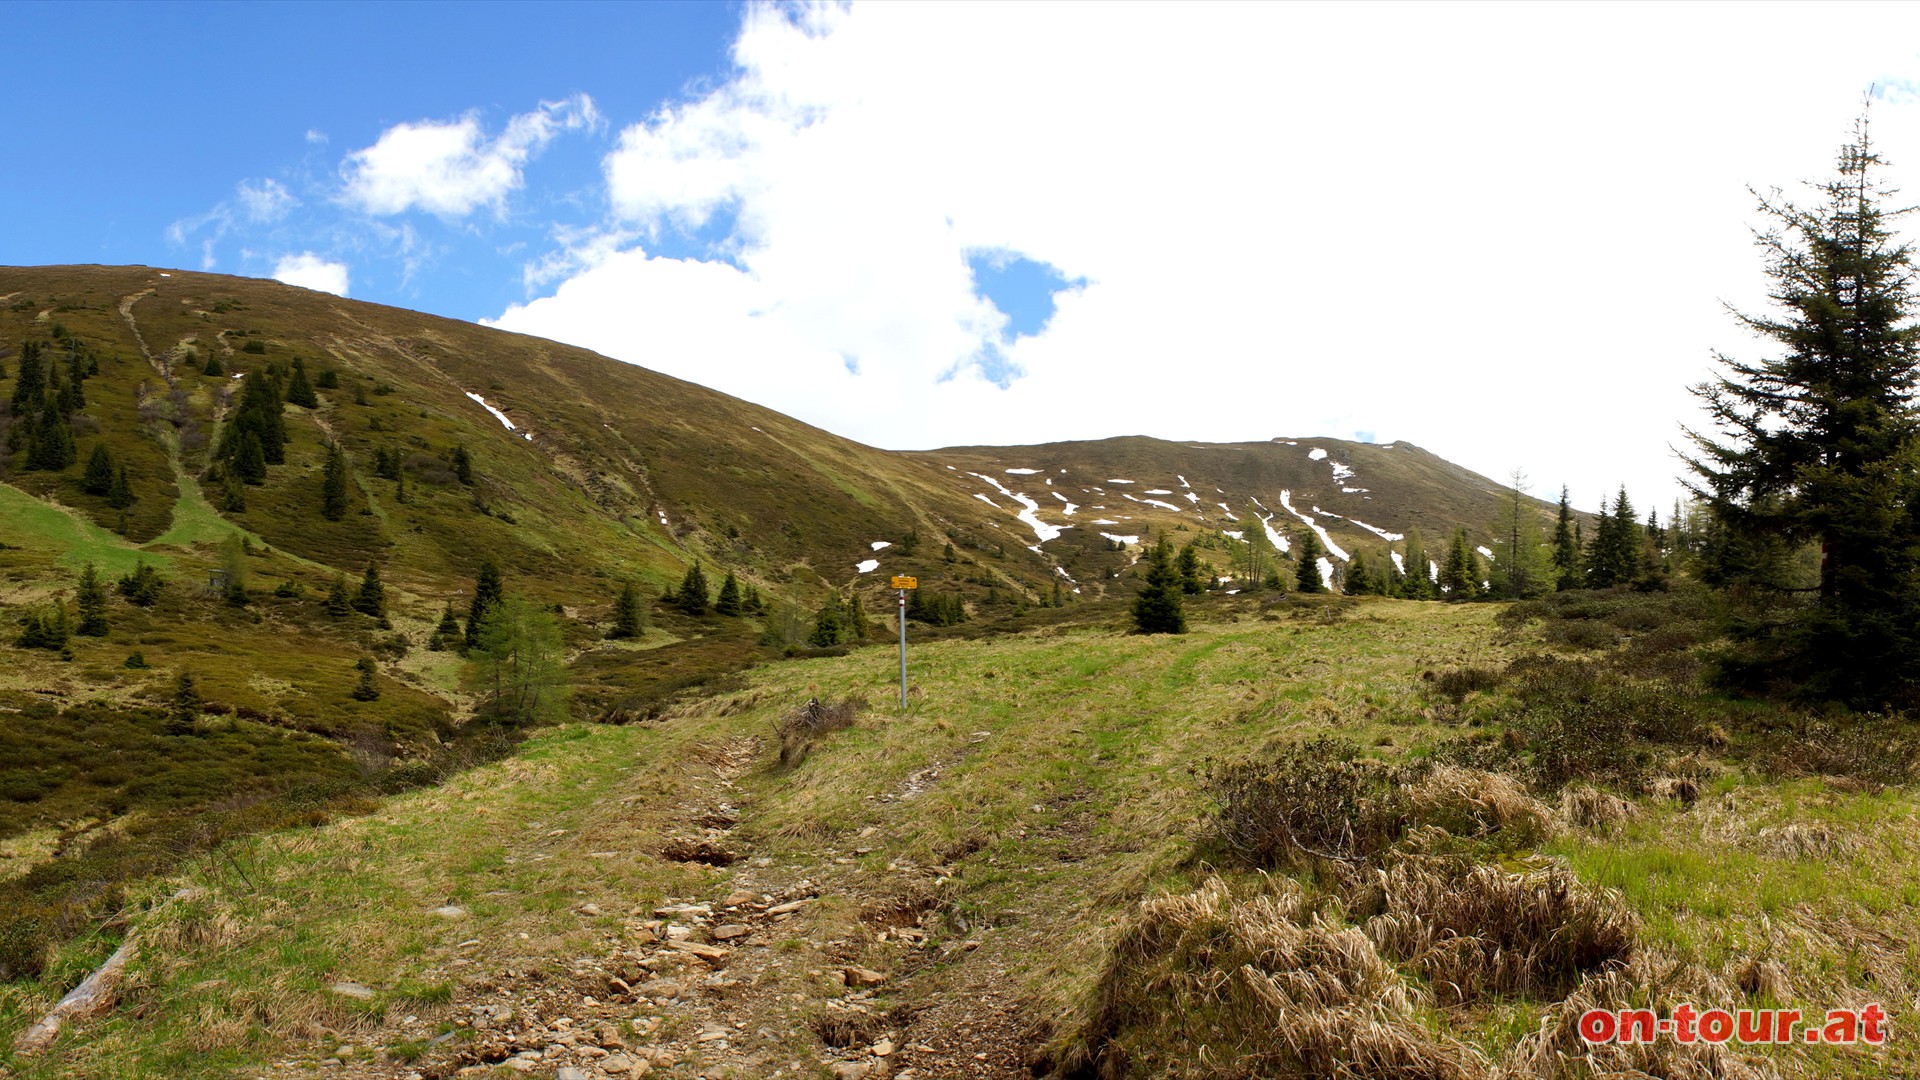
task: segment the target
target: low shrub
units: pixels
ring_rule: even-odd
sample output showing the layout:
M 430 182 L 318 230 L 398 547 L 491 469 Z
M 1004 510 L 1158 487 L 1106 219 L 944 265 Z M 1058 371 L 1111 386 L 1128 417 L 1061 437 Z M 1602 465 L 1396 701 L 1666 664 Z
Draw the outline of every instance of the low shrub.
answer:
M 852 726 L 859 712 L 867 706 L 867 700 L 860 694 L 842 699 L 838 704 L 827 704 L 812 698 L 800 708 L 784 714 L 775 721 L 775 730 L 780 746 L 779 764 L 782 769 L 795 768 L 803 762 L 815 741 L 825 734 Z
M 1439 859 L 1406 859 L 1381 872 L 1355 903 L 1356 909 L 1377 905 L 1381 910 L 1364 924 L 1368 938 L 1385 954 L 1403 960 L 1428 979 L 1438 995 L 1451 1003 L 1468 1003 L 1499 994 L 1552 999 L 1562 996 L 1585 975 L 1626 962 L 1634 947 L 1640 922 L 1619 894 L 1585 885 L 1571 872 L 1560 868 L 1515 874 L 1499 867 Z
M 1232 763 L 1210 765 L 1205 785 L 1217 804 L 1216 835 L 1236 860 L 1259 869 L 1302 865 L 1317 859 L 1351 862 L 1370 856 L 1392 845 L 1407 829 L 1410 805 L 1404 782 L 1410 774 L 1407 768 L 1358 758 L 1354 744 L 1327 737 L 1286 745 L 1270 755 Z
M 1408 1080 L 1473 1080 L 1488 1075 L 1488 1063 L 1476 1050 L 1423 1026 L 1418 1017 L 1420 998 L 1362 931 L 1315 911 L 1298 883 L 1272 878 L 1265 893 L 1237 901 L 1219 879 L 1210 879 L 1195 892 L 1147 900 L 1117 938 L 1096 986 L 1086 1019 L 1053 1053 L 1056 1076 L 1079 1078 L 1162 1077 L 1390 1077 Z

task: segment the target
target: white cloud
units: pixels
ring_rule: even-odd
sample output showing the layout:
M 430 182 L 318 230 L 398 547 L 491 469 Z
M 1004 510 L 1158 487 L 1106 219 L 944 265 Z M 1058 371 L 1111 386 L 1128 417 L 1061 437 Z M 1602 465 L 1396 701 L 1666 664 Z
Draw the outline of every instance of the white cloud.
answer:
M 747 9 L 731 81 L 624 130 L 604 166 L 615 223 L 657 251 L 668 231 L 733 220 L 726 261 L 662 258 L 629 241 L 582 243 L 527 268 L 529 284 L 557 281 L 550 294 L 504 312 L 497 325 L 576 343 L 755 400 L 867 442 L 896 447 L 1153 434 L 1185 441 L 1354 434 L 1413 441 L 1493 477 L 1522 464 L 1545 490 L 1567 481 L 1586 508 L 1625 480 L 1643 504 L 1671 498 L 1677 424 L 1696 415 L 1684 386 L 1707 376 L 1710 349 L 1753 352 L 1719 302 L 1763 306 L 1765 283 L 1749 241 L 1753 199 L 1743 189 L 1822 173 L 1869 83 L 1916 75 L 1914 15 L 1882 8 L 1853 12 L 1881 28 L 1862 44 L 1843 14 L 1817 21 L 1784 9 L 1755 9 L 1732 21 L 1717 9 L 1441 7 L 1219 6 L 880 5 Z M 967 252 L 1016 251 L 1088 283 L 1063 295 L 1046 331 L 1005 347 L 1023 375 L 1003 390 L 980 377 L 975 361 L 1003 338 L 1004 318 L 972 292 Z M 1893 160 L 1920 168 L 1920 103 L 1906 93 L 1880 106 L 1877 127 Z M 449 183 L 448 206 L 482 206 L 512 186 Z M 490 161 L 476 130 L 456 133 L 443 160 Z
M 484 207 L 501 210 L 508 195 L 523 186 L 523 168 L 560 133 L 593 129 L 603 122 L 590 97 L 580 94 L 560 102 L 544 102 L 535 111 L 514 116 L 498 136 L 488 136 L 475 113 L 447 122 L 402 123 L 386 130 L 372 146 L 349 153 L 342 167 L 342 202 L 373 216 L 389 216 L 417 209 L 448 218 L 462 218 Z
M 249 220 L 255 223 L 270 223 L 283 219 L 291 209 L 299 205 L 299 200 L 289 192 L 285 186 L 273 179 L 266 179 L 256 184 L 248 181 L 242 181 L 237 188 L 237 196 Z
M 292 285 L 330 293 L 344 297 L 349 293 L 349 268 L 343 263 L 325 260 L 311 252 L 282 256 L 277 262 L 271 275 L 276 280 Z

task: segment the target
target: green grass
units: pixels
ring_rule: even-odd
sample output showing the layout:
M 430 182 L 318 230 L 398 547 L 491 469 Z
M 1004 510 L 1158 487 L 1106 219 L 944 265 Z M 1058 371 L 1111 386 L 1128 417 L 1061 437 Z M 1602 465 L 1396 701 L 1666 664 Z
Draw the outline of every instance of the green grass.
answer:
M 71 509 L 53 506 L 9 484 L 0 483 L 0 542 L 52 556 L 62 568 L 77 570 L 91 561 L 106 575 L 118 576 L 132 571 L 141 558 L 164 565 L 168 560 L 162 555 L 143 553 L 123 537 L 84 519 Z
M 718 693 L 674 706 L 661 724 L 568 727 L 540 733 L 515 757 L 390 801 L 370 816 L 234 843 L 234 860 L 200 861 L 183 878 L 206 893 L 193 906 L 160 906 L 174 881 L 143 894 L 144 924 L 169 947 L 140 961 L 150 1008 L 98 1023 L 43 1064 L 13 1063 L 23 1079 L 57 1075 L 206 1076 L 331 1049 L 302 1039 L 303 1024 L 324 1024 L 350 1042 L 374 1037 L 405 1013 L 436 1022 L 466 976 L 600 950 L 618 911 L 675 897 L 715 898 L 728 888 L 729 872 L 660 860 L 657 851 L 706 797 L 703 778 L 715 747 L 759 739 L 758 759 L 726 795 L 744 813 L 733 840 L 783 878 L 811 877 L 824 898 L 772 944 L 795 982 L 772 989 L 812 1002 L 822 991 L 797 973 L 821 963 L 820 942 L 869 940 L 860 907 L 907 884 L 897 867 L 940 865 L 951 872 L 935 942 L 980 941 L 888 987 L 886 1002 L 937 1002 L 990 978 L 1037 1015 L 1070 1025 L 1103 965 L 1105 943 L 1143 895 L 1189 889 L 1210 870 L 1204 764 L 1251 754 L 1271 740 L 1337 733 L 1387 758 L 1416 756 L 1462 732 L 1427 719 L 1421 672 L 1475 664 L 1494 668 L 1531 645 L 1494 625 L 1494 609 L 1370 601 L 1329 622 L 1313 607 L 1223 607 L 1184 638 L 1144 638 L 1091 627 L 1055 627 L 1011 637 L 917 643 L 911 648 L 912 705 L 894 707 L 894 653 L 886 646 L 754 669 Z M 1909 941 L 1920 914 L 1910 791 L 1849 792 L 1817 780 L 1771 782 L 1728 771 L 1691 808 L 1643 797 L 1638 818 L 1606 836 L 1564 831 L 1535 850 L 1499 854 L 1516 865 L 1563 862 L 1589 883 L 1617 889 L 1643 920 L 1642 945 L 1724 981 L 1763 951 L 1789 964 L 1795 1004 L 1826 1006 L 1873 992 L 1898 1001 L 1917 971 L 1913 955 L 1877 943 Z M 775 767 L 772 721 L 810 696 L 865 695 L 871 704 L 853 728 L 828 735 L 796 770 Z M 1544 1002 L 1500 1001 L 1430 1017 L 1497 1056 L 1536 1025 Z M 1838 858 L 1785 857 L 1764 847 L 1765 830 L 1792 822 L 1841 830 L 1859 845 Z M 0 1040 L 58 991 L 51 981 L 0 990 Z M 1773 1055 L 1789 1075 L 1825 1075 L 1853 1060 L 1795 1050 Z M 56 970 L 81 971 L 112 943 L 83 939 L 64 950 Z M 375 988 L 373 1003 L 347 1003 L 324 988 L 342 978 Z M 886 946 L 863 945 L 872 966 L 897 965 Z M 399 1058 L 424 1052 L 412 1035 L 389 1043 Z M 429 913 L 448 902 L 470 911 L 453 923 Z M 589 900 L 610 914 L 595 921 L 574 912 Z M 784 1010 L 764 1018 L 779 1033 L 793 1022 Z

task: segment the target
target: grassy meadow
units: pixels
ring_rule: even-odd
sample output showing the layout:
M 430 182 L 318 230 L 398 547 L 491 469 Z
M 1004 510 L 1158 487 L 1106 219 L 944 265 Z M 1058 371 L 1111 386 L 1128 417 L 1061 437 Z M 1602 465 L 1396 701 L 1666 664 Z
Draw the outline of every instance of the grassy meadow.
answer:
M 505 1052 L 488 1060 L 472 1005 L 495 1000 L 611 1022 L 667 1076 L 826 1076 L 854 1061 L 918 1075 L 1275 1075 L 1441 1075 L 1884 1076 L 1920 1070 L 1901 1028 L 1919 983 L 1920 872 L 1910 775 L 1915 739 L 1904 719 L 1801 715 L 1693 690 L 1696 646 L 1671 629 L 1703 616 L 1694 598 L 1621 595 L 1506 607 L 1296 598 L 1208 600 L 1188 636 L 1145 638 L 1070 619 L 1015 635 L 915 645 L 909 708 L 898 709 L 894 652 L 883 646 L 762 666 L 626 726 L 575 724 L 538 732 L 513 756 L 385 800 L 360 815 L 235 839 L 130 892 L 118 916 L 59 951 L 41 978 L 0 987 L 0 1046 L 11 1040 L 137 927 L 143 943 L 115 1012 L 70 1031 L 44 1056 L 0 1058 L 19 1078 L 441 1074 L 478 1063 L 512 1076 Z M 1681 1003 L 1822 1010 L 1881 1001 L 1893 1015 L 1894 1041 L 1881 1048 L 1581 1047 L 1566 1036 L 1576 1006 Z M 727 905 L 743 894 L 807 899 L 796 915 L 759 916 L 731 968 L 671 1000 L 611 988 L 601 966 L 641 953 L 663 904 Z M 814 735 L 782 765 L 782 735 L 807 699 L 856 705 L 852 726 Z M 823 976 L 851 964 L 888 976 L 868 991 Z M 688 844 L 726 852 L 689 859 Z

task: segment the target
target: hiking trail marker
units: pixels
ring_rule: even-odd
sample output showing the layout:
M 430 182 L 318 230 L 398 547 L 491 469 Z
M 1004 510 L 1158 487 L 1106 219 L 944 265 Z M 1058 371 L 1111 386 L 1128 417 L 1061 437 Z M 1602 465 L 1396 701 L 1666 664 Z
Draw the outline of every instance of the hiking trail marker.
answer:
M 891 577 L 891 586 L 897 590 L 897 619 L 899 627 L 900 653 L 900 676 L 901 692 L 900 702 L 903 712 L 907 707 L 906 617 L 906 600 L 907 590 L 917 589 L 917 578 L 912 576 L 896 576 Z

